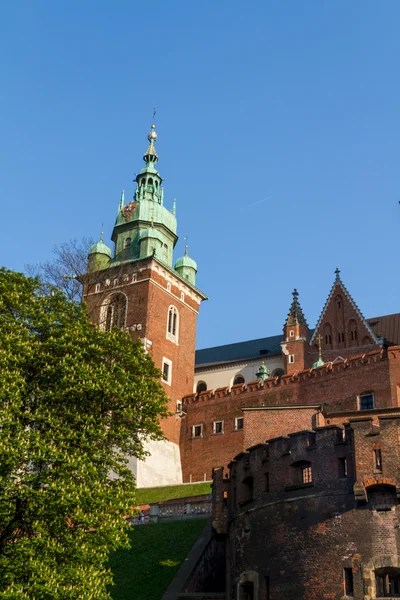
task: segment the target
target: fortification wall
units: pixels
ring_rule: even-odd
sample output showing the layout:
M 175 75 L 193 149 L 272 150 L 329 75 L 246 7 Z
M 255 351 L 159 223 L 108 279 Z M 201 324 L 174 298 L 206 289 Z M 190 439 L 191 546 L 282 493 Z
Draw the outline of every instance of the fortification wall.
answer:
M 381 597 L 385 585 L 394 592 L 400 584 L 400 532 L 398 524 L 400 516 L 399 460 L 400 416 L 381 418 L 377 427 L 370 418 L 351 421 L 344 429 L 333 426 L 319 428 L 314 432 L 301 432 L 274 439 L 239 454 L 230 465 L 230 479 L 224 479 L 221 470 L 215 472 L 213 493 L 215 498 L 213 521 L 221 532 L 226 531 L 226 566 L 227 598 L 238 597 L 238 591 L 252 593 L 260 599 L 317 600 L 324 598 L 341 600 L 347 595 L 357 600 Z
M 258 381 L 243 384 L 207 391 L 198 395 L 191 394 L 183 398 L 183 410 L 186 415 L 182 421 L 180 441 L 183 481 L 196 481 L 210 478 L 213 467 L 227 465 L 231 458 L 246 447 L 245 436 L 244 429 L 237 429 L 237 419 L 243 416 L 242 409 L 250 407 L 322 406 L 323 411 L 344 413 L 359 410 L 359 396 L 364 392 L 373 391 L 375 399 L 375 408 L 384 409 L 398 406 L 400 401 L 399 389 L 400 383 L 400 347 L 391 347 L 387 353 L 382 349 L 314 369 L 309 369 L 293 375 L 267 379 L 262 387 Z M 253 440 L 248 434 L 246 441 L 256 443 L 274 432 L 287 433 L 305 426 L 313 427 L 313 414 L 302 413 L 302 421 L 296 425 L 296 416 L 289 411 L 275 412 L 274 422 L 267 427 L 264 436 L 260 428 Z M 223 433 L 216 433 L 213 423 L 223 421 Z M 193 427 L 201 424 L 201 435 L 195 438 Z

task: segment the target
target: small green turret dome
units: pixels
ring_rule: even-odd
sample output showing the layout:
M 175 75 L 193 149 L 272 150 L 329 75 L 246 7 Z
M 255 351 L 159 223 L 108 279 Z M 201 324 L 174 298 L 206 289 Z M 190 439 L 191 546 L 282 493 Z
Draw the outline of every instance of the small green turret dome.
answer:
M 100 239 L 100 241 L 92 245 L 89 251 L 89 255 L 94 254 L 104 254 L 111 258 L 112 256 L 111 249 L 106 245 L 104 243 L 102 239 Z
M 324 366 L 325 364 L 321 356 L 320 355 L 317 361 L 313 363 L 312 368 L 313 369 L 317 368 L 321 366 Z
M 175 268 L 176 270 L 183 267 L 187 267 L 192 268 L 197 272 L 197 263 L 191 258 L 186 254 L 184 256 L 180 258 L 176 261 Z

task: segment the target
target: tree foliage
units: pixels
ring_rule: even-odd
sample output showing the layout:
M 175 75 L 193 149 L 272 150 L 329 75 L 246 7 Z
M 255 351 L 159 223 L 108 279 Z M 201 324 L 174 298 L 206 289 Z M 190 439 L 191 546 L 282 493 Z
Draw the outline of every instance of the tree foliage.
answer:
M 33 277 L 38 276 L 43 281 L 62 290 L 67 298 L 71 301 L 77 303 L 81 302 L 82 290 L 82 285 L 78 278 L 87 272 L 87 264 L 89 249 L 94 244 L 94 239 L 85 237 L 81 240 L 73 239 L 68 242 L 65 242 L 53 248 L 54 260 L 34 265 L 26 265 L 26 272 Z
M 84 308 L 68 301 L 63 293 L 54 288 L 50 294 L 38 280 L 1 269 L 0 277 L 0 600 L 105 600 L 109 598 L 107 587 L 111 582 L 111 575 L 106 565 L 109 552 L 128 544 L 125 518 L 135 504 L 134 478 L 127 465 L 127 456 L 144 458 L 143 440 L 162 438 L 159 419 L 167 415 L 167 401 L 160 383 L 160 373 L 148 355 L 122 331 L 103 332 L 89 323 Z

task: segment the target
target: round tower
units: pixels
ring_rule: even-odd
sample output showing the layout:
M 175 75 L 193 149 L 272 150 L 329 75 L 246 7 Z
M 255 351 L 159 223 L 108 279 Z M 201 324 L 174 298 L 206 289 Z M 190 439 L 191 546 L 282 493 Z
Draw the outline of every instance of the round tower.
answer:
M 98 242 L 91 246 L 88 256 L 88 273 L 94 272 L 100 270 L 106 269 L 108 267 L 112 257 L 111 249 L 103 242 L 103 231 Z

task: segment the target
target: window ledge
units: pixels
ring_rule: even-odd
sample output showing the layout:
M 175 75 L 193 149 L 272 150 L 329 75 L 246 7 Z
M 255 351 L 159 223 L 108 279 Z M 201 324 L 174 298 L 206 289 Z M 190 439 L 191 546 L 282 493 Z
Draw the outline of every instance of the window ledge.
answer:
M 239 506 L 243 506 L 251 503 L 254 501 L 254 498 L 250 498 L 239 502 Z
M 306 488 L 314 487 L 314 483 L 312 482 L 308 483 L 304 483 L 286 486 L 284 487 L 285 491 L 290 491 L 299 489 Z

